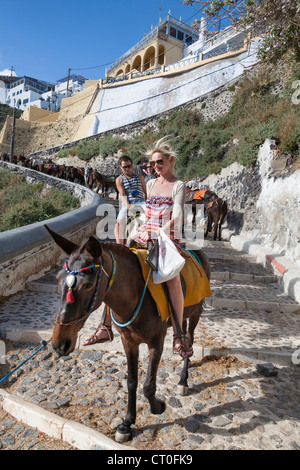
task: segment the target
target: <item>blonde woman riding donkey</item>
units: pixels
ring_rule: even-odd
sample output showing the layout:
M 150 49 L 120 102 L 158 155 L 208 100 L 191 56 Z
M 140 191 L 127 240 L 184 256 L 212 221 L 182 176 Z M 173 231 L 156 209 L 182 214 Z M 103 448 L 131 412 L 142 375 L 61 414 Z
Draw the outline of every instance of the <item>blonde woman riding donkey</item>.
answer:
M 181 251 L 179 243 L 182 223 L 184 206 L 186 194 L 186 187 L 184 182 L 175 178 L 174 171 L 176 160 L 176 154 L 169 144 L 166 137 L 159 140 L 149 154 L 151 164 L 155 170 L 158 178 L 148 181 L 147 186 L 146 214 L 147 220 L 139 229 L 136 241 L 140 243 L 146 243 L 150 240 L 156 238 L 160 230 L 163 230 L 176 246 L 179 252 Z M 184 305 L 184 297 L 181 284 L 180 275 L 166 282 L 171 306 L 171 316 L 174 333 L 173 350 L 185 359 L 193 355 L 193 350 L 191 345 L 187 338 L 182 334 L 182 329 Z M 88 340 L 85 344 L 91 344 L 98 342 L 112 341 L 113 337 L 111 326 L 111 316 L 107 315 L 103 324 L 98 329 L 91 339 L 97 337 L 101 331 L 101 338 L 92 343 Z

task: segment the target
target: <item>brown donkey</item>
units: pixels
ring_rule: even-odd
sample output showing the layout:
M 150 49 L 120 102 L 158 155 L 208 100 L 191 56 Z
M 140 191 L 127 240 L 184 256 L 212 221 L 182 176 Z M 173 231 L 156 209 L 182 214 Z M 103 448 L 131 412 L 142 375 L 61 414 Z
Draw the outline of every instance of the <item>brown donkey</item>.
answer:
M 92 187 L 95 183 L 97 186 L 97 193 L 98 193 L 101 186 L 103 194 L 106 195 L 109 188 L 113 188 L 117 194 L 117 200 L 119 196 L 119 195 L 116 184 L 116 178 L 112 176 L 108 177 L 100 173 L 95 170 L 90 171 L 89 180 L 89 186 Z
M 163 349 L 167 328 L 171 326 L 171 322 L 163 322 L 157 312 L 156 305 L 149 291 L 145 287 L 145 283 L 137 256 L 126 246 L 108 242 L 102 243 L 92 237 L 80 246 L 53 232 L 50 228 L 46 227 L 53 239 L 69 257 L 64 266 L 57 275 L 61 299 L 60 308 L 55 319 L 52 340 L 55 351 L 61 356 L 68 355 L 74 350 L 78 333 L 88 316 L 104 302 L 112 311 L 114 316 L 115 327 L 119 331 L 127 359 L 128 376 L 127 380 L 128 390 L 128 406 L 125 420 L 117 429 L 116 437 L 117 442 L 126 442 L 131 436 L 131 425 L 135 423 L 136 417 L 136 394 L 138 382 L 138 367 L 139 345 L 143 343 L 147 343 L 149 350 L 149 364 L 143 389 L 145 397 L 149 400 L 151 413 L 160 414 L 165 411 L 165 402 L 156 397 L 156 376 Z M 199 304 L 184 308 L 184 330 L 193 343 L 194 331 L 198 323 L 202 310 L 203 299 Z M 185 358 L 179 385 L 187 393 L 188 364 L 189 360 Z M 200 250 L 196 252 L 200 259 L 208 279 L 210 278 L 210 268 L 208 260 L 204 253 Z
M 228 211 L 228 207 L 226 201 L 218 197 L 215 199 L 206 206 L 207 220 L 207 227 L 205 237 L 207 237 L 209 231 L 213 230 L 214 235 L 213 236 L 214 240 L 216 240 L 218 235 L 218 240 L 221 241 L 221 228 Z

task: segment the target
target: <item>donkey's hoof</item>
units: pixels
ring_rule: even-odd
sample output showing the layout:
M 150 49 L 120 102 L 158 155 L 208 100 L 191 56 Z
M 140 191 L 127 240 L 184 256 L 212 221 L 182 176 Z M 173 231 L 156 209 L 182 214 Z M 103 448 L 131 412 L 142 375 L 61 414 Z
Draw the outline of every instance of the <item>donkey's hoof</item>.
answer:
M 118 443 L 122 443 L 127 442 L 131 439 L 132 435 L 132 433 L 129 426 L 128 426 L 121 424 L 122 425 L 118 426 L 115 436 L 115 441 Z
M 166 409 L 166 404 L 163 400 L 157 399 L 156 398 L 155 406 L 151 406 L 151 413 L 157 415 L 164 413 L 164 412 Z
M 177 394 L 181 396 L 187 396 L 188 394 L 188 386 L 182 385 L 177 385 Z
M 131 432 L 126 434 L 120 433 L 117 431 L 115 435 L 115 440 L 117 443 L 121 443 L 121 444 L 129 441 L 130 440 L 132 435 Z

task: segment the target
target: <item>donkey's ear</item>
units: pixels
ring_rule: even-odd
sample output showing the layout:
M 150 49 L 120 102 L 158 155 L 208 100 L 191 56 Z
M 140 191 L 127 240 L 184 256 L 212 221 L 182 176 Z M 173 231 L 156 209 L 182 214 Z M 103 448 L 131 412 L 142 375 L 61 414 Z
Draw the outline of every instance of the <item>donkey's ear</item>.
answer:
M 44 226 L 47 230 L 55 242 L 63 251 L 69 255 L 77 249 L 79 248 L 79 246 L 62 236 L 56 233 L 49 228 L 49 226 L 45 225 Z
M 92 255 L 93 258 L 98 258 L 101 256 L 102 252 L 102 248 L 100 242 L 95 238 L 91 236 L 89 238 L 84 246 L 84 248 L 88 253 Z

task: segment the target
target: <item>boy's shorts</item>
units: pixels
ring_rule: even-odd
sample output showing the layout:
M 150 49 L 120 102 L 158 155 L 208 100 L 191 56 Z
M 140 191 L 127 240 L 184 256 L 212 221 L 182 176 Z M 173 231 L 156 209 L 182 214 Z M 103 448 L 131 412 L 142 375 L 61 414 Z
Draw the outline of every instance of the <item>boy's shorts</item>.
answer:
M 122 220 L 127 221 L 129 209 L 124 205 L 122 205 L 118 215 L 117 220 Z M 138 210 L 140 208 L 144 213 L 146 208 L 145 201 L 137 200 L 132 200 L 134 201 L 130 204 L 134 204 L 136 206 L 133 212 Z

